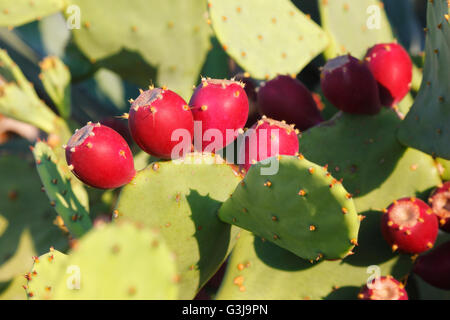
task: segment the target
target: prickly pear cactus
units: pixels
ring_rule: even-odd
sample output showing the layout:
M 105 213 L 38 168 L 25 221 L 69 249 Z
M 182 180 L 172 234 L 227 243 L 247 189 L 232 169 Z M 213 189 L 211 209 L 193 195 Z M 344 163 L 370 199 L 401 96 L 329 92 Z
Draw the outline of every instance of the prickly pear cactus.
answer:
M 178 92 L 187 99 L 191 93 L 192 87 L 196 82 L 209 46 L 210 31 L 204 20 L 206 5 L 204 0 L 185 1 L 181 0 L 154 1 L 150 4 L 145 0 L 133 1 L 133 6 L 126 0 L 107 1 L 103 0 L 94 1 L 86 0 L 70 0 L 69 3 L 79 6 L 81 13 L 81 28 L 73 30 L 74 40 L 83 53 L 93 61 L 98 61 L 119 53 L 123 50 L 127 50 L 139 53 L 149 65 L 157 67 L 157 79 L 148 79 L 147 81 L 154 80 L 159 86 L 166 85 Z M 130 60 L 124 60 L 128 61 L 125 69 L 130 67 Z M 98 10 L 101 5 L 106 10 Z
M 354 56 L 361 59 L 365 54 L 368 48 L 378 43 L 390 42 L 394 41 L 390 25 L 388 21 L 381 1 L 377 0 L 359 0 L 355 1 L 341 0 L 320 0 L 319 5 L 322 25 L 331 38 L 331 43 L 324 53 L 329 59 L 339 55 L 350 53 Z
M 84 201 L 86 197 L 84 189 L 76 188 L 66 176 L 64 172 L 56 162 L 56 157 L 50 146 L 43 142 L 38 142 L 34 147 L 33 152 L 36 163 L 36 167 L 42 182 L 45 191 L 50 201 L 50 205 L 54 207 L 56 211 L 62 218 L 66 227 L 74 237 L 80 237 L 89 230 L 92 226 L 87 207 Z
M 336 259 L 345 257 L 357 243 L 359 220 L 351 197 L 341 184 L 331 176 L 327 169 L 310 162 L 301 156 L 283 156 L 271 159 L 280 167 L 276 175 L 262 175 L 261 171 L 266 166 L 260 163 L 253 165 L 240 185 L 219 211 L 219 216 L 222 221 L 239 226 L 282 247 L 307 260 Z
M 361 223 L 360 236 L 358 240 L 359 244 L 354 250 L 355 254 L 338 261 L 324 261 L 314 264 L 302 259 L 274 244 L 244 231 L 236 246 L 229 260 L 226 273 L 216 298 L 220 300 L 277 299 L 295 300 L 300 299 L 357 299 L 359 288 L 368 281 L 370 276 L 379 275 L 393 275 L 396 279 L 401 279 L 408 274 L 411 267 L 411 261 L 408 256 L 393 254 L 382 238 L 379 228 L 381 213 L 371 212 Z
M 330 120 L 304 133 L 299 140 L 300 150 L 308 159 L 322 165 L 328 164 L 329 171 L 338 179 L 343 179 L 343 185 L 353 195 L 357 211 L 362 212 L 369 210 L 381 210 L 393 201 L 402 197 L 420 196 L 424 192 L 440 183 L 439 175 L 431 157 L 417 150 L 406 148 L 399 144 L 396 138 L 396 131 L 401 122 L 392 110 L 385 109 L 375 116 L 368 116 L 344 114 L 340 113 Z
M 421 87 L 410 112 L 400 127 L 398 134 L 399 140 L 404 144 L 423 151 L 429 154 L 446 159 L 450 159 L 450 147 L 448 143 L 450 136 L 450 132 L 448 128 L 448 120 L 450 116 L 450 83 L 449 79 L 448 68 L 444 67 L 449 65 L 450 61 L 450 32 L 449 19 L 450 9 L 446 0 L 438 0 L 434 1 L 428 1 L 427 14 L 427 29 L 424 75 Z
M 63 9 L 65 4 L 64 0 L 2 0 L 0 3 L 0 26 L 4 26 L 9 27 L 21 25 L 57 12 Z
M 176 299 L 178 292 L 178 278 L 174 256 L 157 232 L 133 223 L 123 221 L 122 223 L 100 225 L 87 234 L 70 253 L 68 257 L 57 255 L 51 252 L 38 260 L 31 272 L 31 280 L 28 285 L 28 294 L 39 291 L 40 293 L 32 296 L 39 298 L 50 298 L 58 300 L 75 299 Z M 53 261 L 41 261 L 51 258 L 53 254 Z M 33 270 L 38 273 L 33 276 Z M 40 266 L 43 262 L 47 265 Z
M 71 102 L 71 93 L 70 89 L 71 75 L 66 65 L 58 58 L 54 56 L 50 56 L 45 58 L 40 64 L 41 72 L 40 77 L 46 91 L 57 107 L 60 114 L 63 118 L 67 118 L 70 116 Z
M 218 156 L 193 154 L 179 160 L 164 162 L 155 162 L 138 173 L 131 183 L 127 185 L 122 189 L 114 215 L 118 221 L 125 218 L 144 223 L 146 226 L 159 229 L 169 248 L 174 251 L 177 258 L 177 269 L 180 276 L 180 299 L 192 299 L 204 283 L 215 273 L 227 256 L 234 244 L 237 230 L 219 220 L 217 216 L 217 212 L 222 204 L 229 196 L 241 180 L 232 167 L 226 164 Z
M 227 53 L 254 78 L 260 79 L 271 78 L 279 74 L 296 74 L 324 49 L 328 43 L 325 33 L 309 18 L 300 11 L 288 0 L 277 0 L 275 5 L 273 1 L 249 0 L 244 1 L 234 0 L 208 0 L 209 13 L 213 28 L 218 39 Z
M 40 99 L 37 95 L 32 85 L 27 80 L 19 68 L 9 56 L 5 50 L 0 50 L 0 113 L 12 118 L 29 123 L 49 133 L 57 131 L 57 116 Z
M 25 288 L 28 299 L 44 300 L 48 300 L 52 298 L 54 291 L 54 287 L 61 275 L 66 271 L 68 256 L 52 248 L 51 247 L 49 252 L 38 257 L 37 256 L 33 257 L 34 264 L 29 273 L 26 273 L 25 277 L 27 281 Z

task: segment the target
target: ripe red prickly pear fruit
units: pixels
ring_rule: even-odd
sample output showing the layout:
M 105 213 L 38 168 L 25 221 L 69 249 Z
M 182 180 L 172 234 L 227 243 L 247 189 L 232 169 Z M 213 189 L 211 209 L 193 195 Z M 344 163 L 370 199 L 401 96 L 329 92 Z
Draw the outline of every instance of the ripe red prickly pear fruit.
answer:
M 385 44 L 378 44 L 369 49 L 366 54 L 365 59 L 369 68 L 370 68 L 378 84 L 381 104 L 385 106 L 393 106 L 402 100 L 409 91 L 410 89 L 412 77 L 412 63 L 409 55 L 405 49 L 400 45 L 396 43 L 389 43 Z
M 343 55 L 330 60 L 325 65 L 321 74 L 321 85 L 324 96 L 336 107 L 344 112 L 356 114 L 377 114 L 381 108 L 377 82 L 365 62 L 358 59 L 350 55 Z
M 420 256 L 416 259 L 413 271 L 425 281 L 430 284 L 438 288 L 446 290 L 450 290 L 450 241 L 438 246 L 432 250 L 428 253 Z
M 394 251 L 398 250 L 406 253 L 417 254 L 425 251 L 433 247 L 438 233 L 438 222 L 430 207 L 426 203 L 419 199 L 413 198 L 403 198 L 393 202 L 385 211 L 381 220 L 381 230 L 385 239 Z
M 398 281 L 390 276 L 382 276 L 372 282 L 368 285 L 364 285 L 358 295 L 358 299 L 365 300 L 408 300 L 408 296 L 403 284 Z
M 447 232 L 450 232 L 450 181 L 444 183 L 441 187 L 436 188 L 432 193 L 428 201 L 434 212 L 438 218 L 440 229 Z
M 175 146 L 182 144 L 182 150 L 189 153 L 191 149 L 194 126 L 192 113 L 185 100 L 173 91 L 163 88 L 153 88 L 145 91 L 142 91 L 138 98 L 132 102 L 129 113 L 129 126 L 133 138 L 140 148 L 149 154 L 162 159 L 171 159 Z M 175 158 L 182 156 L 177 152 L 172 156 Z M 182 134 L 181 138 L 178 133 Z
M 90 123 L 76 131 L 69 141 L 65 149 L 66 161 L 75 176 L 88 185 L 96 188 L 109 189 L 120 187 L 130 182 L 135 175 L 133 157 L 130 148 L 122 136 L 114 130 L 99 123 L 95 124 Z
M 299 150 L 299 144 L 297 134 L 298 130 L 295 129 L 293 125 L 287 125 L 284 121 L 282 122 L 265 117 L 264 117 L 247 130 L 244 136 L 244 140 L 240 147 L 239 156 L 238 160 L 241 165 L 241 169 L 248 170 L 252 164 L 277 155 L 295 155 Z
M 195 121 L 200 121 L 202 125 L 201 135 L 203 136 L 201 146 L 196 143 L 199 137 L 194 137 L 194 147 L 199 151 L 204 151 L 207 146 L 213 142 L 219 146 L 207 151 L 214 152 L 223 148 L 236 139 L 239 130 L 242 130 L 247 120 L 249 111 L 249 104 L 247 96 L 244 89 L 245 85 L 241 82 L 230 80 L 209 79 L 203 78 L 200 84 L 196 88 L 190 100 L 190 105 Z M 209 141 L 205 134 L 208 129 L 210 133 L 219 132 L 222 136 L 222 141 Z
M 254 124 L 260 117 L 258 113 L 257 106 L 257 94 L 256 89 L 257 85 L 255 80 L 251 78 L 245 73 L 239 73 L 234 77 L 236 81 L 240 81 L 244 83 L 244 89 L 247 95 L 249 103 L 249 111 L 248 118 L 244 127 L 248 127 Z
M 109 117 L 101 120 L 100 121 L 101 124 L 111 128 L 118 132 L 126 141 L 130 146 L 132 145 L 133 141 L 128 125 L 129 124 L 122 119 L 115 118 L 113 117 Z
M 280 75 L 275 78 L 261 85 L 258 91 L 257 97 L 259 112 L 261 114 L 279 121 L 285 120 L 295 124 L 297 128 L 303 131 L 318 124 L 323 120 L 321 114 L 313 97 L 309 90 L 298 80 L 290 76 Z

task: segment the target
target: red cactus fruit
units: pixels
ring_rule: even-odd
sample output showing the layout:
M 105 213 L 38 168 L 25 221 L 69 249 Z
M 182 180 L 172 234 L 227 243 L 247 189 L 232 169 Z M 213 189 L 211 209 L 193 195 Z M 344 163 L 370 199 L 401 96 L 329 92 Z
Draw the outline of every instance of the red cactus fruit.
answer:
M 366 54 L 365 59 L 369 68 L 370 68 L 378 84 L 381 104 L 387 106 L 393 106 L 402 100 L 409 91 L 410 89 L 412 77 L 412 63 L 409 55 L 405 49 L 400 45 L 396 43 L 389 43 L 385 44 L 378 44 L 369 49 Z
M 416 259 L 413 271 L 425 281 L 430 284 L 438 288 L 446 290 L 450 290 L 450 241 L 438 246 L 432 250 L 428 253 L 420 256 Z
M 433 247 L 438 233 L 438 222 L 430 207 L 426 203 L 419 199 L 413 198 L 403 198 L 393 202 L 385 211 L 381 220 L 381 229 L 383 236 L 394 251 L 398 250 L 406 253 L 417 254 L 425 251 Z
M 128 125 L 129 124 L 122 119 L 121 119 L 113 117 L 109 117 L 101 120 L 100 121 L 101 124 L 109 127 L 113 129 L 119 133 L 127 142 L 130 145 L 132 145 L 133 141 Z
M 69 141 L 65 149 L 66 160 L 72 172 L 83 182 L 88 185 L 96 188 L 107 189 L 120 187 L 128 183 L 133 179 L 135 172 L 133 158 L 130 148 L 122 136 L 114 130 L 99 123 L 95 124 L 90 123 L 76 131 Z
M 240 81 L 244 83 L 244 89 L 247 95 L 249 103 L 249 111 L 248 118 L 244 127 L 248 127 L 255 123 L 260 117 L 258 113 L 257 106 L 257 101 L 256 82 L 254 79 L 250 78 L 248 74 L 244 73 L 239 73 L 233 78 L 237 81 Z
M 259 112 L 261 114 L 279 121 L 284 120 L 294 124 L 301 130 L 305 130 L 316 125 L 323 120 L 314 98 L 308 89 L 298 80 L 290 76 L 280 75 L 275 78 L 261 85 L 258 91 L 257 97 Z
M 224 147 L 235 140 L 239 132 L 243 128 L 247 120 L 249 111 L 249 104 L 247 96 L 243 87 L 246 86 L 241 82 L 230 80 L 209 79 L 203 78 L 200 85 L 196 88 L 190 100 L 190 105 L 195 121 L 200 121 L 202 126 L 201 131 L 201 137 L 194 137 L 194 147 L 199 151 L 205 151 L 206 147 L 212 144 L 207 151 L 214 152 Z M 219 136 L 210 137 L 209 134 L 215 135 L 217 133 L 221 135 L 221 141 L 215 141 Z M 195 132 L 199 136 L 200 132 Z
M 253 163 L 255 163 L 276 155 L 295 155 L 299 150 L 299 144 L 297 134 L 298 130 L 295 129 L 293 125 L 288 125 L 284 122 L 282 122 L 265 117 L 263 117 L 248 130 L 244 136 L 244 140 L 240 147 L 239 156 L 238 160 L 241 165 L 241 168 L 247 171 Z
M 163 88 L 154 88 L 142 92 L 137 99 L 133 101 L 129 113 L 129 125 L 132 136 L 135 141 L 141 149 L 153 156 L 164 159 L 178 158 L 187 152 L 191 151 L 192 140 L 194 127 L 192 112 L 184 99 L 174 92 Z M 179 149 L 174 149 L 177 145 L 182 147 Z M 182 155 L 179 151 L 185 151 Z
M 391 276 L 384 276 L 378 278 L 368 285 L 364 285 L 358 295 L 358 299 L 365 300 L 408 300 L 408 296 L 403 284 L 398 281 Z
M 441 187 L 436 188 L 432 193 L 428 201 L 434 212 L 438 218 L 440 227 L 442 231 L 450 232 L 450 181 L 444 183 Z
M 379 96 L 377 83 L 369 68 L 364 61 L 361 61 L 350 55 L 345 55 L 329 60 L 323 68 L 321 75 L 321 85 L 324 96 L 336 107 L 344 112 L 356 114 L 376 114 L 380 111 L 381 107 Z

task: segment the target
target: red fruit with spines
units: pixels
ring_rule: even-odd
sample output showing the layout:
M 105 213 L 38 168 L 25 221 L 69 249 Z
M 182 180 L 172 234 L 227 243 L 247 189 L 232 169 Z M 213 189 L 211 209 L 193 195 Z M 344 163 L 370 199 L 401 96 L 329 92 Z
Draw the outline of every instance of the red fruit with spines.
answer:
M 450 241 L 438 246 L 426 254 L 418 257 L 415 262 L 413 272 L 415 273 L 425 281 L 431 285 L 444 290 L 450 290 Z
M 381 220 L 381 230 L 384 238 L 394 251 L 398 250 L 405 253 L 417 254 L 425 251 L 433 247 L 438 233 L 438 222 L 430 207 L 426 203 L 419 199 L 413 198 L 403 198 L 393 202 L 385 211 Z
M 256 84 L 255 80 L 251 78 L 247 73 L 239 73 L 233 78 L 237 81 L 240 81 L 245 84 L 244 89 L 247 95 L 249 103 L 249 111 L 248 118 L 246 122 L 245 127 L 250 126 L 256 122 L 260 117 L 258 113 L 257 106 L 257 99 Z
M 238 159 L 242 170 L 248 171 L 252 164 L 277 155 L 294 155 L 299 152 L 299 144 L 297 134 L 298 132 L 293 125 L 287 125 L 284 121 L 282 122 L 265 117 L 264 117 L 245 132 L 243 143 L 240 147 Z
M 368 285 L 364 285 L 358 295 L 358 299 L 363 300 L 408 300 L 408 296 L 403 284 L 398 281 L 391 276 L 382 276 L 377 279 Z
M 447 181 L 441 186 L 435 189 L 432 193 L 428 200 L 429 203 L 433 210 L 433 211 L 438 218 L 440 229 L 447 232 L 450 232 L 450 181 Z
M 355 114 L 377 114 L 381 109 L 381 105 L 378 90 L 378 85 L 371 71 L 365 62 L 358 59 L 350 55 L 343 55 L 328 61 L 322 69 L 321 78 L 321 85 L 324 96 L 337 108 L 345 112 Z
M 172 155 L 175 146 L 181 143 L 184 151 L 191 152 L 192 139 L 194 131 L 194 125 L 192 112 L 184 99 L 174 92 L 165 88 L 151 88 L 148 90 L 142 91 L 138 98 L 133 101 L 129 113 L 129 123 L 130 131 L 134 140 L 140 148 L 149 154 L 162 159 L 179 158 L 181 154 Z M 187 139 L 183 139 L 175 135 L 172 142 L 172 134 L 178 129 L 180 133 L 184 131 Z
M 295 124 L 297 128 L 303 131 L 314 126 L 323 121 L 321 114 L 311 93 L 300 81 L 290 76 L 280 75 L 275 78 L 262 84 L 258 90 L 257 96 L 258 106 L 260 114 L 280 121 L 285 120 Z
M 103 189 L 110 189 L 122 186 L 130 182 L 135 175 L 135 171 L 132 153 L 127 143 L 121 135 L 112 129 L 99 123 L 95 124 L 89 123 L 86 126 L 76 131 L 69 141 L 65 149 L 66 160 L 69 167 L 76 177 L 86 184 L 93 187 Z
M 366 54 L 365 59 L 369 68 L 370 68 L 378 84 L 381 104 L 385 106 L 393 106 L 400 102 L 410 90 L 412 78 L 412 62 L 410 57 L 406 50 L 400 45 L 396 43 L 385 43 L 383 44 L 378 44 L 369 49 Z
M 212 129 L 218 130 L 222 135 L 222 141 L 215 142 L 222 147 L 218 148 L 209 149 L 210 152 L 214 152 L 225 147 L 236 139 L 239 131 L 243 128 L 247 120 L 249 111 L 249 104 L 247 96 L 244 89 L 245 85 L 241 82 L 230 80 L 209 79 L 203 78 L 200 84 L 196 88 L 190 100 L 190 105 L 195 121 L 201 121 L 202 126 L 201 135 L 201 145 L 195 141 L 200 141 L 199 137 L 194 137 L 194 147 L 199 151 L 204 151 L 207 146 L 214 142 L 203 139 L 205 131 Z M 232 133 L 227 135 L 227 130 Z M 195 132 L 196 136 L 201 132 Z

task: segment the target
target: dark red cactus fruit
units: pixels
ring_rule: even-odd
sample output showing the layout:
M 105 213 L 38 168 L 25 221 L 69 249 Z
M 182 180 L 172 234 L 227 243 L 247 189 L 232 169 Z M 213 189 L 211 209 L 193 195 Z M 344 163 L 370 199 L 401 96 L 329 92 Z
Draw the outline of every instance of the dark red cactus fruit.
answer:
M 430 207 L 426 203 L 419 199 L 413 198 L 403 198 L 393 202 L 384 212 L 381 221 L 381 230 L 384 238 L 394 251 L 398 250 L 406 253 L 417 254 L 425 251 L 433 247 L 438 233 L 438 222 Z
M 174 92 L 165 88 L 153 88 L 146 91 L 142 91 L 138 98 L 133 101 L 129 113 L 129 126 L 133 138 L 140 148 L 149 154 L 162 159 L 178 158 L 186 153 L 191 151 L 192 139 L 194 131 L 194 125 L 192 112 L 184 99 Z
M 76 131 L 69 141 L 65 149 L 66 160 L 69 167 L 76 177 L 86 184 L 93 187 L 103 189 L 110 189 L 122 186 L 130 182 L 135 175 L 133 157 L 130 149 L 127 143 L 121 135 L 112 129 L 99 123 L 95 124 L 89 123 L 86 126 Z
M 244 83 L 244 89 L 247 95 L 249 103 L 249 111 L 248 118 L 245 125 L 246 127 L 250 126 L 256 122 L 260 117 L 257 108 L 257 95 L 256 88 L 257 86 L 255 80 L 249 77 L 249 75 L 245 73 L 238 73 L 234 78 L 236 81 L 240 81 Z
M 391 276 L 384 276 L 378 278 L 368 285 L 364 285 L 358 295 L 358 299 L 365 300 L 408 300 L 408 296 L 403 284 L 398 281 Z
M 441 187 L 436 188 L 432 193 L 428 201 L 439 221 L 440 229 L 447 232 L 450 232 L 450 181 L 444 183 Z
M 356 114 L 376 114 L 380 111 L 381 107 L 377 83 L 369 68 L 364 61 L 361 61 L 350 55 L 343 55 L 328 61 L 323 68 L 321 75 L 321 85 L 324 96 L 336 107 L 344 112 Z
M 260 114 L 279 121 L 284 120 L 295 124 L 297 128 L 303 131 L 316 125 L 323 120 L 314 98 L 308 89 L 298 80 L 290 76 L 280 75 L 275 78 L 262 84 L 258 91 L 257 100 Z
M 287 125 L 284 121 L 282 122 L 265 117 L 264 117 L 247 130 L 244 136 L 244 140 L 240 147 L 239 155 L 238 159 L 242 169 L 246 170 L 247 172 L 251 165 L 255 163 L 276 155 L 294 155 L 299 152 L 299 144 L 297 134 L 298 132 L 293 125 Z
M 410 89 L 412 77 L 412 62 L 408 53 L 402 46 L 396 43 L 389 43 L 385 44 L 378 44 L 369 49 L 366 54 L 365 59 L 369 68 L 370 68 L 378 84 L 381 104 L 385 106 L 394 106 L 403 99 Z
M 438 246 L 432 250 L 428 253 L 420 256 L 416 259 L 413 271 L 420 277 L 429 284 L 438 288 L 446 290 L 450 290 L 450 241 Z
M 190 100 L 190 105 L 195 121 L 201 122 L 202 127 L 201 132 L 201 136 L 194 137 L 194 147 L 199 151 L 203 151 L 211 144 L 207 151 L 212 152 L 216 152 L 235 140 L 239 132 L 244 126 L 247 120 L 249 111 L 249 104 L 247 96 L 244 89 L 245 85 L 241 82 L 230 80 L 209 79 L 203 78 L 200 85 L 197 86 Z M 217 133 L 221 134 L 221 141 L 216 141 L 217 136 L 213 137 L 209 137 L 209 133 L 214 135 Z M 200 135 L 200 132 L 195 132 L 196 135 Z
M 128 126 L 128 123 L 122 119 L 117 118 L 113 117 L 108 117 L 110 118 L 105 118 L 101 120 L 100 121 L 101 124 L 111 128 L 119 133 L 127 142 L 130 146 L 133 144 L 133 140 Z

